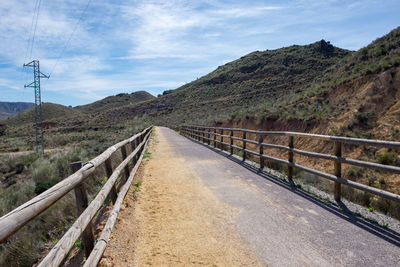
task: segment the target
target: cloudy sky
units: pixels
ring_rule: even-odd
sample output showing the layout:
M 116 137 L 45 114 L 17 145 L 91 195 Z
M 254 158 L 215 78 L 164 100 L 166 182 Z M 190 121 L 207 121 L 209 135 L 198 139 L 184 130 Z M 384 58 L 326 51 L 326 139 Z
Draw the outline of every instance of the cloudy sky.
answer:
M 167 89 L 173 89 L 204 75 L 221 65 L 256 50 L 274 49 L 295 44 L 306 44 L 325 39 L 339 47 L 356 50 L 362 47 L 400 25 L 399 15 L 400 0 L 369 0 L 359 1 L 335 0 L 313 1 L 308 0 L 284 1 L 174 0 L 157 1 L 145 0 L 106 1 L 98 0 L 1 0 L 0 11 L 0 101 L 34 101 L 33 89 L 22 87 L 33 79 L 32 69 L 23 70 L 22 65 L 34 59 L 40 60 L 41 72 L 52 75 L 49 80 L 42 79 L 42 101 L 69 105 L 80 105 L 122 92 L 128 93 L 144 89 L 155 96 Z M 40 2 L 39 14 L 33 45 L 32 38 L 36 23 L 33 11 Z

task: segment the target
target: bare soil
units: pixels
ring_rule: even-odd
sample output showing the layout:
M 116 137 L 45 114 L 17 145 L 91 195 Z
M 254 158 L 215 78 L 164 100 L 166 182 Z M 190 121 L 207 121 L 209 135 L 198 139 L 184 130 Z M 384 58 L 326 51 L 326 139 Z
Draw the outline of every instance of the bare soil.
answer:
M 188 161 L 178 155 L 160 130 L 156 129 L 149 148 L 152 157 L 145 160 L 141 170 L 142 182 L 139 193 L 134 193 L 136 187 L 133 185 L 128 194 L 123 208 L 118 217 L 118 222 L 112 234 L 100 266 L 184 266 L 188 265 L 223 266 L 262 266 L 261 261 L 238 233 L 233 225 L 233 221 L 238 211 L 232 207 L 216 198 L 191 168 Z

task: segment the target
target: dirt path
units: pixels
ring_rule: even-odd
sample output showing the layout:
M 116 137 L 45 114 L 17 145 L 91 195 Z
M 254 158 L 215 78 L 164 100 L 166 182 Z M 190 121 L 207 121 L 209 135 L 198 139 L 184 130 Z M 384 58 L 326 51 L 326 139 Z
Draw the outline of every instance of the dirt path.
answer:
M 185 159 L 177 154 L 171 144 L 160 129 L 156 127 L 155 134 L 149 149 L 152 157 L 145 161 L 141 174 L 143 182 L 138 197 L 138 202 L 134 203 L 133 186 L 128 195 L 124 207 L 119 216 L 118 223 L 114 230 L 101 264 L 103 266 L 179 266 L 194 265 L 217 266 L 259 266 L 263 265 L 256 255 L 235 229 L 234 220 L 238 210 L 220 201 L 195 173 Z

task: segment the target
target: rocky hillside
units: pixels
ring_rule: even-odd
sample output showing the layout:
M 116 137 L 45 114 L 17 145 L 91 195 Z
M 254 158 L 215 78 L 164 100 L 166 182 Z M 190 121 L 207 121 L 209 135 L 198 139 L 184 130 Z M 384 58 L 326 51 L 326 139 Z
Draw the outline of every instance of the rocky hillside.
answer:
M 167 123 L 178 124 L 191 121 L 208 124 L 217 121 L 227 120 L 232 117 L 242 116 L 246 113 L 253 113 L 254 108 L 260 109 L 273 105 L 277 99 L 286 98 L 307 87 L 324 71 L 338 62 L 352 52 L 335 47 L 328 42 L 322 40 L 304 47 L 296 45 L 284 48 L 251 53 L 239 59 L 219 67 L 211 73 L 175 90 L 165 91 L 163 95 L 154 100 L 135 107 L 127 107 L 116 110 L 111 114 L 105 114 L 104 118 L 118 116 L 122 119 L 126 117 L 147 115 L 157 123 Z
M 34 103 L 24 102 L 0 102 L 0 120 L 5 119 L 9 117 L 11 117 L 21 112 L 31 108 L 34 106 Z
M 122 120 L 135 116 L 156 124 L 177 125 L 184 123 L 212 124 L 250 120 L 260 128 L 269 128 L 272 122 L 276 125 L 283 125 L 285 121 L 299 121 L 301 125 L 315 125 L 321 122 L 336 119 L 346 113 L 346 119 L 328 129 L 333 132 L 349 135 L 374 136 L 373 130 L 385 111 L 390 109 L 397 101 L 395 81 L 400 61 L 400 27 L 357 51 L 350 51 L 338 48 L 323 40 L 304 46 L 293 46 L 279 49 L 253 53 L 219 67 L 211 73 L 175 90 L 166 91 L 158 98 L 136 106 L 128 106 L 116 109 L 107 114 L 99 115 L 99 119 L 111 122 L 112 118 L 118 117 Z M 370 88 L 367 95 L 362 98 L 366 93 L 365 87 Z M 380 105 L 370 105 L 379 101 Z

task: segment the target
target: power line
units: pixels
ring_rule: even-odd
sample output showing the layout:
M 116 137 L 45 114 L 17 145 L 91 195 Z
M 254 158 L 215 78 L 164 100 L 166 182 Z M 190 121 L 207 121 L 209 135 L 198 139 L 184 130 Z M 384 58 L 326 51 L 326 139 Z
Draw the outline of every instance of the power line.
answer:
M 36 0 L 35 5 L 35 6 L 32 18 L 29 32 L 29 36 L 27 40 L 26 49 L 23 62 L 25 63 L 27 59 L 28 53 L 30 47 L 32 36 L 33 30 L 36 14 L 38 7 L 39 0 Z M 26 72 L 24 67 L 23 67 L 20 80 L 22 81 L 23 79 L 26 83 L 27 77 L 27 72 Z
M 34 11 L 32 18 L 31 24 L 29 32 L 29 37 L 27 41 L 27 45 L 24 57 L 24 63 L 26 60 L 27 55 L 28 57 L 28 52 L 30 47 L 31 41 L 33 30 L 36 14 L 39 1 L 40 0 L 36 0 Z
M 38 21 L 40 10 L 41 0 L 39 0 L 37 11 L 36 20 L 33 34 L 31 47 L 30 51 L 30 55 L 29 59 L 31 59 L 32 55 L 32 51 L 34 46 L 34 43 L 36 32 Z
M 56 60 L 56 62 L 51 71 L 49 75 L 50 76 L 53 72 L 58 64 L 59 61 L 61 57 L 65 51 L 67 47 L 70 43 L 72 39 L 72 38 L 76 31 L 80 23 L 90 4 L 91 0 L 88 0 L 88 1 L 79 18 L 68 40 L 65 44 Z

